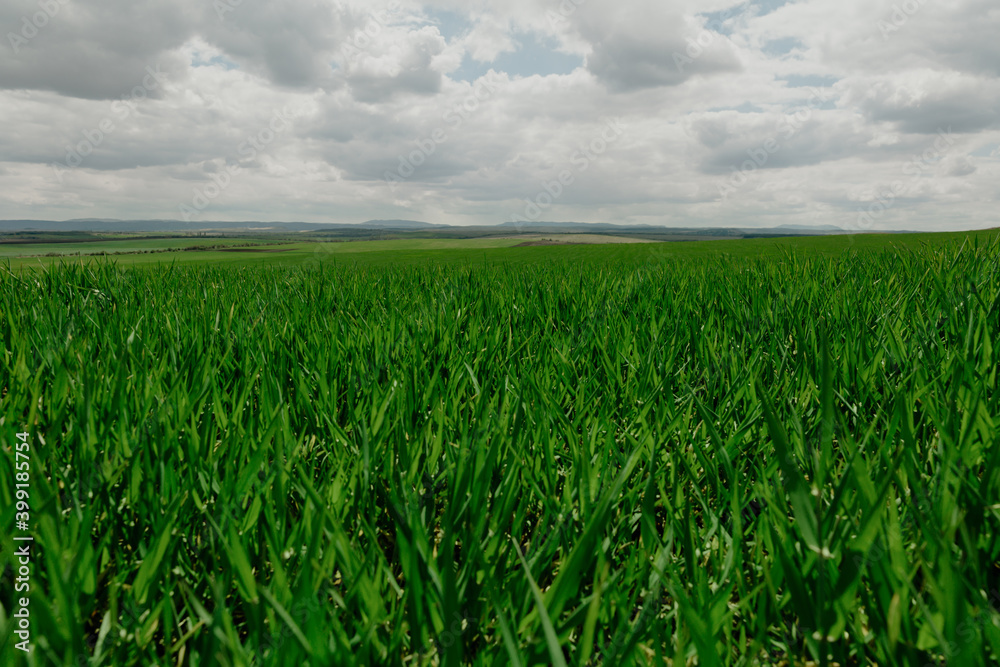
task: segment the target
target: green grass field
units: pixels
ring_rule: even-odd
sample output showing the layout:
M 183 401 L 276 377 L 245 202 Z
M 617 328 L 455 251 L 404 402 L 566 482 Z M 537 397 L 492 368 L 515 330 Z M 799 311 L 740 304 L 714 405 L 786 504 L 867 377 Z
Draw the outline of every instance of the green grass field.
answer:
M 989 665 L 1000 661 L 1000 272 L 998 232 L 596 246 L 512 247 L 469 242 L 292 244 L 279 252 L 180 252 L 65 261 L 13 259 L 0 265 L 0 438 L 0 525 L 0 665 Z M 30 534 L 30 593 L 14 593 L 20 566 L 12 536 Z M 31 658 L 16 649 L 18 595 L 30 597 Z M 26 472 L 17 456 L 21 440 L 29 443 Z

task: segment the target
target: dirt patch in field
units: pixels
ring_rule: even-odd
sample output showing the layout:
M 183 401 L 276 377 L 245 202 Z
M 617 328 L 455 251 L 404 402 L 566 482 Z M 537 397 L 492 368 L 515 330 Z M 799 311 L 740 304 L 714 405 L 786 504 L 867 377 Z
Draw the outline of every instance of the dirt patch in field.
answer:
M 290 249 L 277 249 L 255 248 L 224 248 L 218 250 L 222 252 L 240 252 L 263 253 L 273 253 L 288 252 Z
M 515 247 L 541 246 L 572 245 L 585 245 L 585 243 L 577 242 L 569 242 L 549 240 L 536 240 L 534 241 L 528 241 L 517 244 Z

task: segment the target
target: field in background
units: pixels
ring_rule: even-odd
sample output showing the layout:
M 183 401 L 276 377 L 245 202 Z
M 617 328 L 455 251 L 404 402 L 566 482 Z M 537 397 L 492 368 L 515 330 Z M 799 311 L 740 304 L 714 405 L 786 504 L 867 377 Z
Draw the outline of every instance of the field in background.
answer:
M 574 233 L 572 234 L 526 234 L 514 237 L 521 245 L 552 243 L 553 244 L 626 244 L 651 243 L 656 241 L 648 239 L 611 235 Z
M 84 243 L 14 244 L 0 243 L 0 266 L 45 268 L 56 263 L 110 261 L 123 266 L 197 265 L 202 264 L 309 266 L 326 265 L 391 265 L 525 263 L 552 261 L 645 263 L 701 257 L 763 257 L 792 252 L 807 256 L 833 256 L 852 251 L 909 249 L 917 250 L 968 239 L 986 243 L 1000 235 L 998 229 L 975 232 L 848 235 L 670 242 L 651 242 L 647 239 L 631 239 L 637 243 L 624 243 L 622 237 L 591 234 L 529 234 L 491 238 L 424 238 L 318 241 L 313 238 L 299 241 L 294 235 L 260 235 L 231 237 L 185 237 L 113 240 L 101 239 Z M 566 245 L 524 247 L 523 243 L 552 238 Z M 225 245 L 227 250 L 202 247 Z
M 266 244 L 274 244 L 273 240 L 257 238 L 239 238 L 157 237 L 153 238 L 138 236 L 123 238 L 106 238 L 98 237 L 84 241 L 70 240 L 43 243 L 23 242 L 0 242 L 0 259 L 11 259 L 12 261 L 31 262 L 39 258 L 50 262 L 54 256 L 72 260 L 80 257 L 87 259 L 97 256 L 124 256 L 151 253 L 158 254 L 173 250 L 180 251 L 176 254 L 193 252 L 202 253 L 209 253 L 220 247 L 233 248 L 246 248 Z
M 1 433 L 5 448 L 22 429 L 34 438 L 31 484 L 35 554 L 31 609 L 38 664 L 524 665 L 995 664 L 1000 656 L 1000 398 L 997 383 L 1000 318 L 1000 240 L 983 234 L 870 236 L 629 245 L 522 247 L 417 247 L 386 242 L 273 245 L 285 251 L 132 255 L 60 264 L 44 257 L 47 271 L 0 269 Z M 12 609 L 13 454 L 5 449 L 0 462 L 2 609 Z M 0 614 L 0 664 L 13 664 L 12 625 Z

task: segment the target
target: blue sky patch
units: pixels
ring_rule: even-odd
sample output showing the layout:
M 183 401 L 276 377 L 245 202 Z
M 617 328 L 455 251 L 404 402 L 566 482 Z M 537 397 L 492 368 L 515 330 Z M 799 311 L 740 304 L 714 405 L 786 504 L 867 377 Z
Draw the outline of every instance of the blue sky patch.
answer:
M 471 30 L 472 24 L 465 15 L 459 13 L 447 11 L 434 11 L 428 13 L 430 24 L 437 27 L 442 36 L 449 42 L 467 32 Z
M 996 156 L 997 152 L 1000 151 L 1000 145 L 996 144 L 986 144 L 969 153 L 970 156 L 975 157 L 981 157 L 988 158 Z
M 840 79 L 834 77 L 815 75 L 796 75 L 781 76 L 777 77 L 777 80 L 786 82 L 787 86 L 791 88 L 800 87 L 830 87 Z
M 727 36 L 733 33 L 732 26 L 736 22 L 759 16 L 767 15 L 784 5 L 789 4 L 790 0 L 753 0 L 744 2 L 735 3 L 725 10 L 701 13 L 698 15 L 704 17 L 706 28 Z
M 791 52 L 793 49 L 803 47 L 803 43 L 796 38 L 790 37 L 786 37 L 768 41 L 762 48 L 762 52 L 766 55 L 774 57 L 784 56 Z
M 766 15 L 771 13 L 781 7 L 787 4 L 790 4 L 792 0 L 757 0 L 753 3 L 758 9 L 758 15 Z
M 519 45 L 515 51 L 502 53 L 491 63 L 477 61 L 466 55 L 461 66 L 449 75 L 455 80 L 474 81 L 484 75 L 491 69 L 508 74 L 512 77 L 525 77 L 535 75 L 561 75 L 568 74 L 584 64 L 583 57 L 557 52 L 555 40 L 544 40 L 536 33 L 520 34 L 516 41 Z
M 196 52 L 193 56 L 191 64 L 192 67 L 201 67 L 222 66 L 226 71 L 230 70 L 239 69 L 239 65 L 221 56 L 215 56 L 207 60 L 203 58 L 202 54 Z

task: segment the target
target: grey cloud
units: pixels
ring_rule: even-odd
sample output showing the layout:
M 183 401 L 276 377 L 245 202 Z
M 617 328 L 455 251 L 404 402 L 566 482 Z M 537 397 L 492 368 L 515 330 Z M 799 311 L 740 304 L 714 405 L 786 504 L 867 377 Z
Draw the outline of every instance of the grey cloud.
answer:
M 587 60 L 587 68 L 600 80 L 616 91 L 628 91 L 663 86 L 675 86 L 683 83 L 693 76 L 729 71 L 735 71 L 739 69 L 735 59 L 719 53 L 704 55 L 694 60 L 686 55 L 687 44 L 678 42 L 669 43 L 635 43 L 627 36 L 616 36 L 610 40 L 595 44 L 593 53 Z
M 958 71 L 993 77 L 1000 76 L 1000 42 L 996 39 L 1000 31 L 1000 17 L 995 0 L 959 0 L 958 2 L 927 5 L 915 19 L 902 26 L 900 32 L 890 35 L 890 43 L 897 42 L 897 48 L 924 55 L 927 59 L 929 66 L 946 66 Z M 933 15 L 921 16 L 928 8 Z
M 332 51 L 340 44 L 349 26 L 341 26 L 341 15 L 334 12 L 331 4 L 302 1 L 277 4 L 242 2 L 243 3 L 145 0 L 50 0 L 54 9 L 46 24 L 26 40 L 6 38 L 0 42 L 0 88 L 15 89 L 51 90 L 67 96 L 89 99 L 114 99 L 138 84 L 147 65 L 167 65 L 176 80 L 188 65 L 171 52 L 197 36 L 216 46 L 240 66 L 279 85 L 293 87 L 331 85 Z M 24 18 L 38 14 L 39 5 L 29 0 L 13 0 L 0 9 L 0 26 L 20 36 Z
M 483 169 L 499 168 L 510 155 L 511 147 L 508 135 L 498 132 L 484 132 L 479 136 L 470 136 L 467 127 L 455 128 L 437 119 L 420 125 L 410 124 L 390 132 L 361 129 L 354 131 L 354 140 L 346 142 L 336 141 L 325 143 L 315 151 L 321 159 L 343 171 L 346 180 L 383 181 L 386 173 L 397 173 L 401 163 L 418 165 L 405 180 L 414 183 L 444 183 L 454 177 Z M 435 142 L 434 137 L 444 140 Z
M 239 147 L 247 139 L 267 128 L 274 113 L 286 106 L 287 99 L 272 96 L 271 102 L 261 97 L 260 106 L 237 116 L 198 106 L 174 107 L 173 100 L 165 102 L 140 101 L 131 106 L 121 102 L 69 101 L 66 108 L 36 108 L 34 120 L 20 124 L 20 137 L 0 135 L 0 152 L 8 161 L 49 165 L 58 164 L 64 168 L 103 171 L 122 171 L 159 166 L 197 164 L 222 159 L 234 163 L 240 160 Z M 297 128 L 294 119 L 268 151 L 274 153 L 295 140 Z M 22 103 L 21 113 L 32 108 Z
M 16 0 L 0 10 L 0 22 L 6 36 L 0 43 L 0 88 L 14 89 L 49 90 L 68 96 L 90 99 L 112 99 L 122 95 L 141 83 L 148 66 L 161 67 L 173 78 L 180 77 L 185 64 L 164 54 L 183 43 L 191 32 L 192 24 L 184 3 L 164 3 L 153 0 L 134 2 L 123 0 L 75 0 L 63 4 L 53 0 L 53 5 L 58 8 L 26 43 L 9 38 L 9 31 L 18 35 L 33 34 L 23 27 L 23 16 L 33 17 L 39 13 L 39 4 Z
M 199 32 L 207 40 L 220 48 L 235 61 L 279 85 L 292 87 L 329 86 L 332 73 L 332 53 L 344 40 L 350 29 L 352 17 L 334 12 L 332 6 L 324 3 L 306 2 L 272 4 L 244 2 L 221 17 L 209 14 Z
M 855 21 L 841 21 L 830 13 L 818 11 L 825 3 L 815 1 L 790 4 L 777 13 L 762 19 L 754 29 L 759 38 L 798 37 L 813 51 L 809 54 L 827 65 L 840 65 L 856 75 L 867 73 L 875 75 L 894 74 L 919 68 L 995 77 L 1000 75 L 1000 44 L 995 37 L 1000 31 L 1000 18 L 995 0 L 956 0 L 952 2 L 922 2 L 909 4 L 893 0 L 859 3 Z M 808 29 L 821 20 L 823 24 L 820 29 Z
M 860 109 L 873 121 L 893 123 L 901 132 L 931 134 L 948 128 L 957 133 L 970 133 L 1000 126 L 1000 88 L 995 81 L 978 80 L 974 78 L 942 75 L 906 84 L 890 79 L 878 80 L 872 83 L 858 81 L 854 86 L 850 96 Z
M 702 144 L 708 148 L 715 149 L 722 147 L 731 136 L 729 124 L 723 116 L 711 116 L 699 118 L 690 123 L 688 127 L 688 132 Z
M 967 156 L 956 156 L 952 157 L 946 157 L 942 162 L 942 170 L 945 175 L 955 177 L 962 177 L 971 175 L 977 171 L 977 167 L 973 161 Z
M 344 151 L 327 156 L 329 163 L 345 170 L 344 179 L 356 181 L 384 181 L 387 173 L 398 175 L 397 170 L 400 164 L 400 156 L 405 156 L 416 150 L 412 144 L 408 146 L 400 146 L 398 151 L 394 152 L 387 150 L 380 154 L 354 155 Z M 413 183 L 430 184 L 443 184 L 457 175 L 476 170 L 479 166 L 471 156 L 446 152 L 443 148 L 438 150 L 417 168 L 413 175 L 403 180 Z
M 406 64 L 401 72 L 392 76 L 385 76 L 365 74 L 354 75 L 348 78 L 349 85 L 356 99 L 362 102 L 373 104 L 386 101 L 405 93 L 415 93 L 421 95 L 432 95 L 440 90 L 442 79 L 442 75 L 438 72 L 428 69 L 427 62 Z
M 425 28 L 403 35 L 401 41 L 393 45 L 393 50 L 388 52 L 384 45 L 381 50 L 373 48 L 370 53 L 363 54 L 357 63 L 346 69 L 343 76 L 356 99 L 362 102 L 372 104 L 390 101 L 402 94 L 433 95 L 441 90 L 443 75 L 433 67 L 433 59 L 446 48 L 446 43 L 436 28 Z
M 699 167 L 702 173 L 713 175 L 728 174 L 750 160 L 756 164 L 755 169 L 778 169 L 816 165 L 870 151 L 865 145 L 871 135 L 858 126 L 856 120 L 839 112 L 815 110 L 798 118 L 793 115 L 777 117 L 773 114 L 757 114 L 751 117 L 732 111 L 706 115 L 692 123 L 689 132 L 706 149 L 699 160 Z
M 614 91 L 622 92 L 682 84 L 693 76 L 739 71 L 741 66 L 725 37 L 688 20 L 680 13 L 661 6 L 633 7 L 614 7 L 615 15 L 611 20 L 599 10 L 585 6 L 579 11 L 578 24 L 580 33 L 593 47 L 586 63 L 587 69 L 598 79 Z

